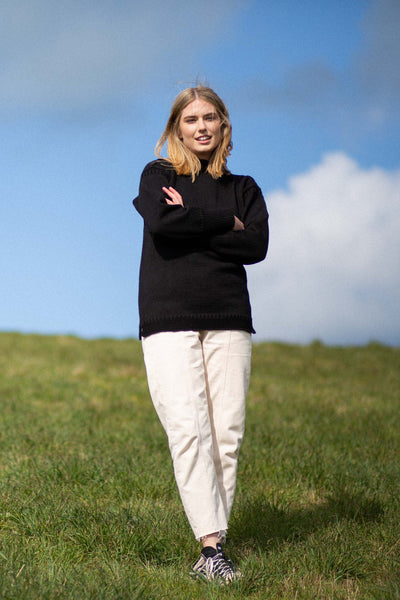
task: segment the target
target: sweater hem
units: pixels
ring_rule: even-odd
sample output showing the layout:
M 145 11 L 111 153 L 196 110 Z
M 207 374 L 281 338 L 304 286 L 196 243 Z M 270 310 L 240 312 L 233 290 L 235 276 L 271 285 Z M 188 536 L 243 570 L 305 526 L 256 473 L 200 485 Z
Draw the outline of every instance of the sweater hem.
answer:
M 162 332 L 191 331 L 224 330 L 242 330 L 254 334 L 255 332 L 251 318 L 243 315 L 225 315 L 221 316 L 207 315 L 200 315 L 202 316 L 166 317 L 142 320 L 139 329 L 139 339 L 153 334 Z

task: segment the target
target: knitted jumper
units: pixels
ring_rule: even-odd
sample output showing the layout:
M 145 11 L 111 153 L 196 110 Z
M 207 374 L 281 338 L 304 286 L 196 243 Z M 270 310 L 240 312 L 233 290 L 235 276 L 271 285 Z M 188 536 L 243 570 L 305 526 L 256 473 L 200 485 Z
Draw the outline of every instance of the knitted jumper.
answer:
M 268 246 L 268 214 L 261 190 L 251 177 L 226 174 L 215 180 L 206 170 L 208 161 L 202 161 L 202 170 L 193 183 L 191 176 L 178 176 L 170 164 L 161 159 L 149 163 L 142 173 L 138 195 L 132 202 L 144 221 L 143 242 L 139 283 L 139 309 L 140 321 L 139 338 L 163 331 L 234 329 L 254 332 L 244 264 L 257 263 L 265 258 Z M 162 186 L 175 188 L 182 196 L 184 206 L 167 204 Z M 235 214 L 244 224 L 244 231 L 233 231 Z

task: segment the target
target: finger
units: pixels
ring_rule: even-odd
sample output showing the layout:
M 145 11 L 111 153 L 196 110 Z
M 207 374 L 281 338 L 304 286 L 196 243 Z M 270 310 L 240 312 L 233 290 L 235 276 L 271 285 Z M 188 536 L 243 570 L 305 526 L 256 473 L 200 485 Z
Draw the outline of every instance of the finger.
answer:
M 163 187 L 162 190 L 172 198 L 173 198 L 173 195 L 169 188 Z
M 164 193 L 168 194 L 169 198 L 165 198 L 165 200 L 172 200 L 172 202 L 168 202 L 168 204 L 180 205 L 183 206 L 183 200 L 180 194 L 171 186 L 169 188 L 165 187 L 161 188 L 163 189 Z
M 182 197 L 179 192 L 172 187 L 169 187 L 170 191 L 174 196 L 176 198 L 179 200 L 182 200 Z
M 166 188 L 165 189 L 163 188 L 166 194 L 167 193 L 169 195 L 169 199 L 173 201 L 172 203 L 175 204 L 183 204 L 182 200 L 179 194 L 174 190 L 174 192 Z
M 176 189 L 171 186 L 168 189 L 169 192 L 171 196 L 177 199 L 182 200 L 182 198 L 180 194 Z

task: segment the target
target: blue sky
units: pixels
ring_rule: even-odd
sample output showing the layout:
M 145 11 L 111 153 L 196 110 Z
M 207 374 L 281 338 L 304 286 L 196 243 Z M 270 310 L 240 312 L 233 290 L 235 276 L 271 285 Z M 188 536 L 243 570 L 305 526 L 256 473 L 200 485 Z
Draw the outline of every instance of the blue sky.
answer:
M 268 260 L 248 269 L 257 339 L 306 343 L 317 338 L 329 344 L 363 344 L 373 340 L 395 345 L 400 344 L 400 143 L 400 3 L 396 0 L 256 1 L 234 0 L 157 1 L 91 0 L 3 0 L 0 9 L 0 170 L 1 263 L 0 330 L 119 337 L 138 336 L 137 286 L 142 224 L 132 205 L 144 164 L 153 159 L 153 148 L 163 130 L 174 96 L 197 80 L 208 82 L 226 102 L 232 119 L 234 149 L 228 165 L 233 172 L 252 175 L 263 189 L 270 214 L 271 240 Z

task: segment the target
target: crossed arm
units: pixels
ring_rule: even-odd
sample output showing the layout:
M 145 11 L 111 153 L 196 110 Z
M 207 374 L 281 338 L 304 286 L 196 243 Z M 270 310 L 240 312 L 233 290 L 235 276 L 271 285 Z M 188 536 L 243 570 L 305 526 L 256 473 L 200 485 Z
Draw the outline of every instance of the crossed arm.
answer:
M 167 204 L 172 205 L 180 205 L 183 207 L 184 205 L 182 197 L 177 190 L 176 190 L 172 186 L 168 187 L 162 187 L 163 192 L 169 196 L 165 198 Z M 244 225 L 242 221 L 234 214 L 234 224 L 233 231 L 239 231 L 244 230 Z

